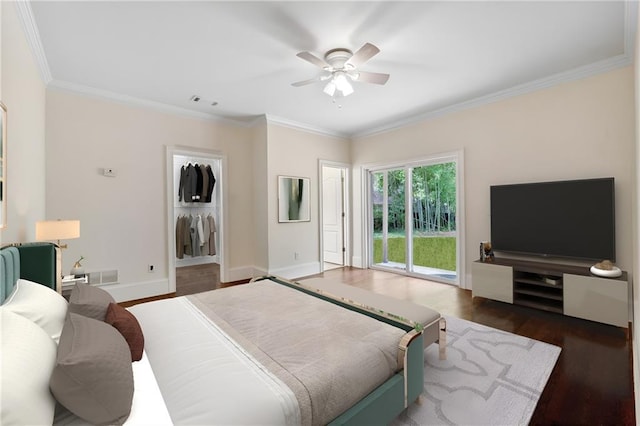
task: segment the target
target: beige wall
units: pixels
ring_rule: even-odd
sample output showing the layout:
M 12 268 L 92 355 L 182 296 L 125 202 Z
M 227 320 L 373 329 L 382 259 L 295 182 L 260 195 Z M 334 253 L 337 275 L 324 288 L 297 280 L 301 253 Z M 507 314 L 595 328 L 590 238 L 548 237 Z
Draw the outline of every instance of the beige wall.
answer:
M 45 87 L 39 75 L 37 66 L 23 32 L 14 2 L 1 2 L 2 17 L 1 82 L 2 101 L 7 107 L 8 120 L 7 127 L 7 190 L 6 194 L 7 206 L 7 227 L 0 235 L 0 240 L 5 243 L 32 241 L 35 236 L 35 222 L 44 218 L 45 209 Z
M 463 150 L 465 166 L 466 240 L 466 274 L 469 282 L 470 264 L 477 258 L 477 242 L 490 239 L 489 188 L 492 184 L 614 176 L 616 180 L 616 231 L 618 262 L 623 269 L 630 270 L 633 266 L 631 228 L 631 197 L 633 186 L 634 119 L 633 88 L 633 71 L 631 66 L 593 77 L 568 83 L 434 119 L 393 131 L 353 141 L 354 189 L 354 242 L 363 241 L 360 168 L 364 164 L 410 160 L 444 152 Z M 362 257 L 362 248 L 356 243 L 354 249 L 354 262 Z
M 253 186 L 251 130 L 219 123 L 167 114 L 155 110 L 139 108 L 56 90 L 47 90 L 46 165 L 47 192 L 46 196 L 47 218 L 72 218 L 81 220 L 81 238 L 69 242 L 69 249 L 64 252 L 63 270 L 68 270 L 75 259 L 84 256 L 86 270 L 118 269 L 120 284 L 166 284 L 168 277 L 167 250 L 167 227 L 165 147 L 176 145 L 222 151 L 227 157 L 227 217 L 224 225 L 228 243 L 226 261 L 233 278 L 235 269 L 243 271 L 253 265 L 252 237 L 253 231 Z M 114 178 L 102 176 L 102 168 L 114 168 L 118 176 Z M 147 273 L 147 264 L 154 264 L 156 272 Z
M 268 241 L 269 233 L 268 200 L 269 180 L 267 179 L 268 173 L 268 144 L 267 123 L 264 117 L 253 127 L 253 165 L 254 187 L 253 193 L 254 209 L 254 238 L 252 245 L 254 252 L 254 275 L 268 274 L 269 266 L 269 248 Z
M 319 231 L 319 160 L 350 163 L 350 149 L 348 140 L 303 131 L 268 123 L 268 158 L 267 165 L 268 203 L 267 210 L 269 234 L 268 238 L 269 272 L 287 277 L 295 278 L 320 272 Z M 278 223 L 278 196 L 277 179 L 279 175 L 306 177 L 310 178 L 310 222 Z M 298 260 L 294 256 L 295 252 L 299 254 Z

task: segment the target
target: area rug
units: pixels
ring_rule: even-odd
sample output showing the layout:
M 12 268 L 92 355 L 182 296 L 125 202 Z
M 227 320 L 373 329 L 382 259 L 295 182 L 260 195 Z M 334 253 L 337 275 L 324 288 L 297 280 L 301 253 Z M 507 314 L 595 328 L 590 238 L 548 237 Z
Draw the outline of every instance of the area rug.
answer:
M 457 318 L 447 316 L 447 360 L 439 360 L 437 345 L 430 345 L 425 351 L 425 366 L 424 391 L 418 402 L 413 404 L 392 422 L 397 425 L 527 425 L 561 351 L 559 347 Z

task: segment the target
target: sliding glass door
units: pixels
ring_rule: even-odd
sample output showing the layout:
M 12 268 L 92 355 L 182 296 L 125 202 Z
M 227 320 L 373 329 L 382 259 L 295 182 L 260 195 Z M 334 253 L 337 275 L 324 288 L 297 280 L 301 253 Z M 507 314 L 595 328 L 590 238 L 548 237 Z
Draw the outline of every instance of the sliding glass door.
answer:
M 405 205 L 405 169 L 396 169 L 373 173 L 372 197 L 374 213 L 373 252 L 373 260 L 374 264 L 390 268 L 406 270 L 406 239 L 405 218 L 406 214 Z
M 459 265 L 459 237 L 457 219 L 459 188 L 457 156 L 443 158 L 405 165 L 401 167 L 385 168 L 369 171 L 370 195 L 369 211 L 370 223 L 370 266 L 404 273 L 459 285 L 458 273 Z

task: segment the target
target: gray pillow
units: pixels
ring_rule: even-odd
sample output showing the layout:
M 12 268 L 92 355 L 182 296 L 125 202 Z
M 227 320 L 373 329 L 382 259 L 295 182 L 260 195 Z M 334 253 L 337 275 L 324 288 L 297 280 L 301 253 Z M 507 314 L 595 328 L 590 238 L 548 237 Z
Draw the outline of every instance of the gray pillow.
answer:
M 91 318 L 104 321 L 109 303 L 115 302 L 112 296 L 104 290 L 97 287 L 82 283 L 77 283 L 70 295 L 68 308 L 70 312 L 82 315 Z
M 60 338 L 57 355 L 57 362 L 50 379 L 50 388 L 57 401 L 79 417 L 93 424 L 121 424 L 130 416 L 134 387 L 131 354 L 128 344 L 122 335 L 109 324 L 73 313 L 69 313 Z

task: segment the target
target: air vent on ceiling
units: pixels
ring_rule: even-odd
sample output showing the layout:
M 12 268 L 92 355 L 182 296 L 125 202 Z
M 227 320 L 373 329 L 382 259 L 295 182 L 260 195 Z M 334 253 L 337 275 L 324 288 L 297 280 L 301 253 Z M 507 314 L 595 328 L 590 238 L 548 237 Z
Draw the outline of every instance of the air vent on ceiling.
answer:
M 207 103 L 211 105 L 212 106 L 217 106 L 218 104 L 218 102 L 214 101 L 210 101 L 206 100 L 201 97 L 197 95 L 193 95 L 190 99 L 192 102 L 197 103 Z

